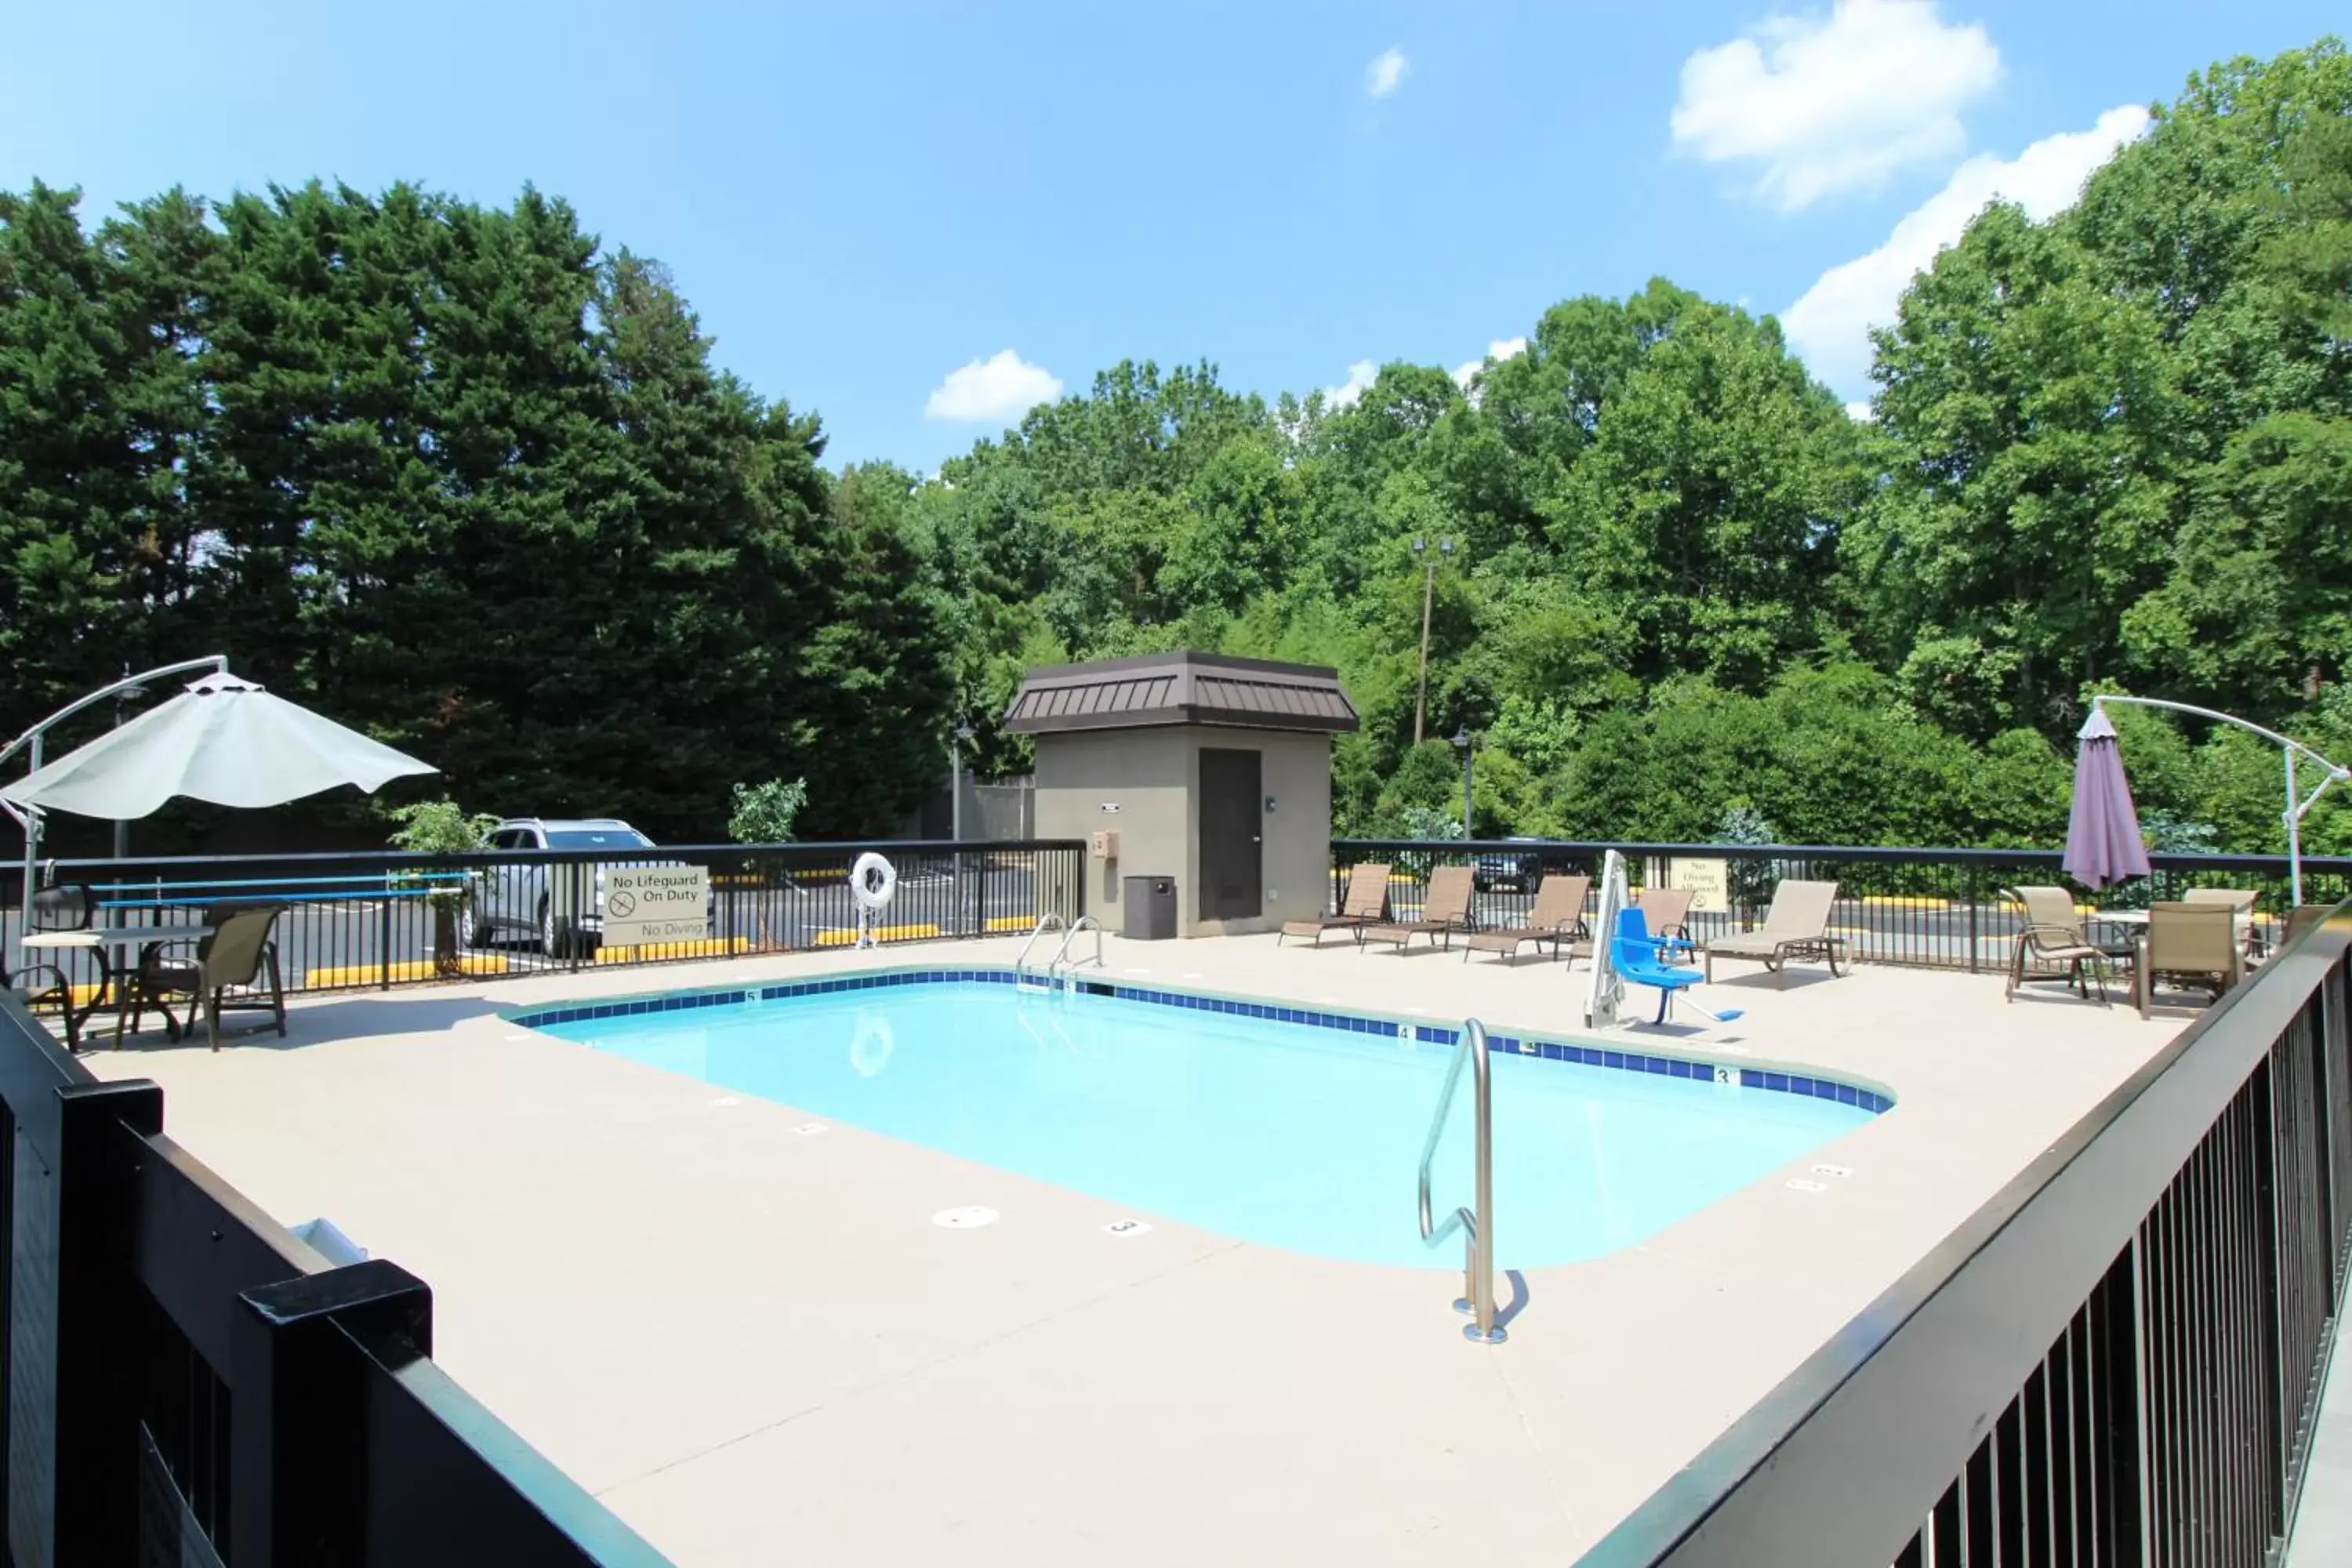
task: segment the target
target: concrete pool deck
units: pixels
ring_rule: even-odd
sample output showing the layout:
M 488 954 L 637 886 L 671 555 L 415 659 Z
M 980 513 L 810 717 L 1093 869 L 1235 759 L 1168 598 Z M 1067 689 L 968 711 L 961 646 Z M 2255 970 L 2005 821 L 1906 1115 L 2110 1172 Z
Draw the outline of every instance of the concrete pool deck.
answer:
M 1331 1261 L 1220 1237 L 1154 1215 L 1145 1235 L 1109 1235 L 1122 1206 L 840 1124 L 807 1134 L 811 1115 L 502 1023 L 499 1009 L 562 1000 L 903 966 L 1010 964 L 1018 938 L 538 975 L 297 1001 L 288 1040 L 253 1036 L 214 1053 L 152 1037 L 84 1058 L 101 1077 L 151 1077 L 165 1087 L 167 1131 L 283 1222 L 321 1215 L 435 1288 L 436 1359 L 516 1429 L 682 1565 L 842 1560 L 1018 1563 L 1562 1563 L 1593 1542 L 2196 1015 L 2096 1007 L 2053 987 L 2004 1005 L 2000 976 L 1865 967 L 1838 981 L 1801 965 L 1785 988 L 1744 963 L 1697 996 L 1748 1016 L 1708 1030 L 1614 1032 L 1638 1048 L 1865 1077 L 1895 1090 L 1894 1110 L 1629 1249 L 1504 1281 L 1510 1342 L 1488 1349 L 1459 1338 L 1458 1276 Z M 1577 1034 L 1586 977 L 1549 962 L 1364 950 L 1336 937 L 1316 951 L 1251 937 L 1106 945 L 1108 978 L 1559 1035 Z M 944 1230 L 930 1216 L 964 1204 L 1000 1210 L 995 1226 Z M 1397 1151 L 1398 1205 L 1409 1205 L 1416 1147 Z M 1511 1215 L 1496 1222 L 1507 1266 Z

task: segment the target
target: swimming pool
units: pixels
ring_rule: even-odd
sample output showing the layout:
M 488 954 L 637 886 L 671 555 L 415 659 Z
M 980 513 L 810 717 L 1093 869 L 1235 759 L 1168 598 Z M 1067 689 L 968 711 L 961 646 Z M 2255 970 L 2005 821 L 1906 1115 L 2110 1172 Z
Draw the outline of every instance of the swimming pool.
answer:
M 1414 1268 L 1459 1268 L 1458 1243 L 1433 1252 L 1420 1242 L 1414 1203 L 1416 1162 L 1455 1038 L 1451 1026 L 1364 1017 L 1100 984 L 1071 995 L 1013 986 L 1001 972 L 906 973 L 530 1010 L 515 1020 L 634 1060 L 1239 1238 L 1326 1257 Z M 1496 1264 L 1506 1269 L 1593 1258 L 1632 1244 L 1868 1120 L 1889 1102 L 1870 1088 L 1500 1036 L 1493 1058 Z M 1469 1104 L 1465 1084 L 1441 1149 L 1433 1186 L 1441 1211 L 1469 1197 Z

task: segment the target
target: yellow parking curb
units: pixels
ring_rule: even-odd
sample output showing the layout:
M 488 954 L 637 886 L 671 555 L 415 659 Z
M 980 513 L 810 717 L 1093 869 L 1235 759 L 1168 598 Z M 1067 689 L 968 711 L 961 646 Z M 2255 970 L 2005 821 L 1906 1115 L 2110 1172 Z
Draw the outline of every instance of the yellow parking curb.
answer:
M 379 984 L 386 980 L 397 984 L 437 979 L 440 972 L 432 959 L 398 962 L 390 965 L 366 964 L 315 968 L 305 971 L 305 988 L 323 989 Z M 509 961 L 502 955 L 475 953 L 460 955 L 457 961 L 458 972 L 473 976 L 501 975 L 510 972 Z
M 877 941 L 884 942 L 940 937 L 942 933 L 940 927 L 933 922 L 879 927 L 871 933 Z M 853 929 L 831 929 L 818 932 L 814 945 L 822 948 L 855 945 L 859 934 Z
M 730 938 L 704 938 L 669 942 L 613 947 L 599 947 L 593 958 L 598 964 L 632 963 L 739 954 L 751 950 L 749 938 L 737 936 Z

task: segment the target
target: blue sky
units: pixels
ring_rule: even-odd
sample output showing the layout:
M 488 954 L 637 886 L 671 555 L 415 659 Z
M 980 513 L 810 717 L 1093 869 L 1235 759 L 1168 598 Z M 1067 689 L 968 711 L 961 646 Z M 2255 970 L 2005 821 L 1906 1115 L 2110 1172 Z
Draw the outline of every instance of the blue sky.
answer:
M 0 185 L 79 184 L 90 214 L 177 184 L 209 195 L 320 176 L 374 188 L 399 178 L 498 204 L 528 181 L 572 203 L 592 232 L 667 262 L 731 371 L 826 420 L 834 462 L 885 457 L 923 470 L 1017 417 L 1022 398 L 1128 357 L 1217 362 L 1228 384 L 1265 393 L 1346 385 L 1353 364 L 1400 358 L 1455 367 L 1525 333 L 1548 304 L 1580 292 L 1629 293 L 1654 275 L 1788 318 L 1801 348 L 1843 396 L 1866 396 L 1861 332 L 1907 272 L 1993 191 L 2053 208 L 2156 100 L 2213 58 L 2297 47 L 2344 23 L 2340 4 L 1931 0 L 1553 5 L 824 5 L 415 1 L 398 7 L 150 0 L 15 3 L 0 62 Z

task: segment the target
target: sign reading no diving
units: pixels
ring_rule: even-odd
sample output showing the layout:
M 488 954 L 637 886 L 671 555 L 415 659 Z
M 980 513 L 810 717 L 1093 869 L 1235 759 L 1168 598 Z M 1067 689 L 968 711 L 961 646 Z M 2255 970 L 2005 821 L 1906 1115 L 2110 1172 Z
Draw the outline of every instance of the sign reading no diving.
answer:
M 706 867 L 609 867 L 605 872 L 604 920 L 601 937 L 606 946 L 628 946 L 702 939 L 708 934 L 709 874 Z

